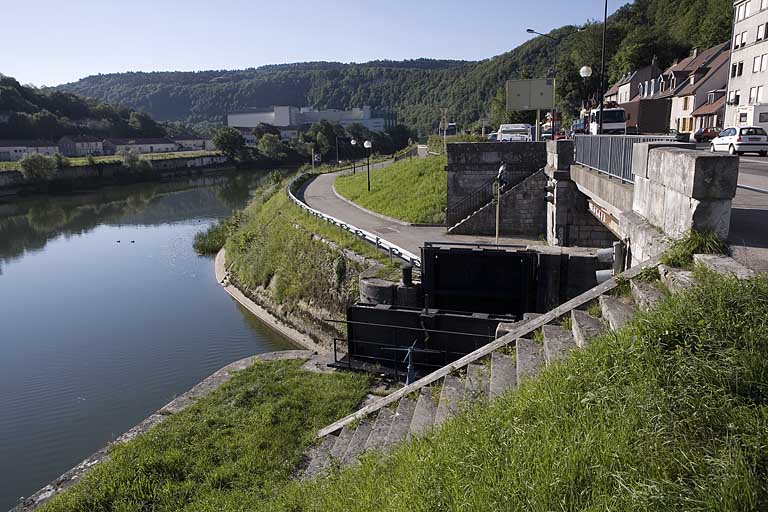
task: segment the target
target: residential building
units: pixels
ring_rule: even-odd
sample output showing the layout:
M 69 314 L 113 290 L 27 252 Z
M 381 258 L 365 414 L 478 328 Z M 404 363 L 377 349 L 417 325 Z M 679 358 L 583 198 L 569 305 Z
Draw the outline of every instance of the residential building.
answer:
M 82 135 L 63 136 L 58 142 L 60 153 L 68 157 L 81 157 L 93 155 L 95 156 L 104 154 L 102 140 L 92 136 Z
M 8 162 L 9 161 L 18 161 L 30 154 L 36 153 L 51 156 L 59 152 L 59 148 L 55 143 L 48 141 L 24 140 L 0 140 L 0 161 Z
M 728 42 L 702 51 L 695 47 L 688 57 L 674 63 L 664 71 L 637 84 L 638 94 L 627 104 L 621 105 L 627 112 L 629 118 L 634 120 L 638 133 L 667 133 L 672 129 L 688 132 L 694 129 L 693 112 L 707 101 L 707 92 L 722 87 L 727 79 Z
M 172 140 L 165 138 L 139 138 L 135 139 L 107 139 L 103 141 L 103 147 L 105 154 L 116 154 L 129 149 L 141 154 L 154 153 L 164 153 L 178 151 L 178 145 Z
M 671 99 L 670 130 L 674 129 L 679 133 L 691 133 L 695 131 L 694 111 L 708 102 L 710 91 L 723 89 L 727 86 L 730 55 L 727 44 L 718 53 L 713 51 L 713 57 L 708 61 L 703 61 L 691 66 L 690 73 L 684 86 L 675 92 Z
M 338 123 L 345 127 L 354 124 L 359 124 L 374 132 L 382 132 L 395 124 L 394 116 L 375 113 L 369 106 L 347 110 L 330 109 L 326 110 L 319 110 L 309 107 L 298 108 L 291 106 L 274 106 L 266 108 L 254 108 L 228 114 L 228 126 L 244 130 L 251 129 L 263 123 L 277 127 L 280 131 L 282 139 L 290 139 L 297 138 L 300 131 L 307 128 L 313 124 L 324 120 Z
M 655 58 L 652 64 L 638 70 L 628 73 L 613 85 L 609 90 L 605 97 L 606 103 L 615 102 L 626 111 L 626 120 L 628 132 L 633 132 L 637 133 L 639 130 L 639 117 L 638 102 L 631 102 L 639 95 L 639 84 L 644 82 L 656 76 L 661 72 L 658 68 Z
M 726 93 L 725 89 L 709 91 L 707 102 L 696 109 L 692 115 L 694 119 L 694 132 L 703 128 L 716 127 L 723 128 L 725 121 L 725 115 Z
M 768 43 L 766 45 L 768 20 L 768 0 L 734 0 L 734 17 L 733 40 L 731 50 L 731 71 L 728 86 L 725 117 L 725 124 L 731 126 L 761 126 L 768 129 Z

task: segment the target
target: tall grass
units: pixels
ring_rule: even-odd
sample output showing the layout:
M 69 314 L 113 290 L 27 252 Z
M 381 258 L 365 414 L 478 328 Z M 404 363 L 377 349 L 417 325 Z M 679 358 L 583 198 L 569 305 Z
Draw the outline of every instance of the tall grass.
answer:
M 768 277 L 762 276 L 747 282 L 701 273 L 702 285 L 685 295 L 666 299 L 655 312 L 644 314 L 616 335 L 605 335 L 530 382 L 486 406 L 476 406 L 428 437 L 404 444 L 387 458 L 371 455 L 361 465 L 316 482 L 292 485 L 278 498 L 262 506 L 261 510 L 388 511 L 540 510 L 703 511 L 768 510 Z
M 445 211 L 447 199 L 447 177 L 445 171 L 446 159 L 442 157 L 429 157 L 431 158 L 404 160 L 371 172 L 371 193 L 367 189 L 367 174 L 362 172 L 337 178 L 335 185 L 337 192 L 346 198 L 370 210 L 408 222 L 419 223 L 443 223 L 445 219 Z
M 253 500 L 264 500 L 275 496 L 290 480 L 302 453 L 314 439 L 317 429 L 351 411 L 363 398 L 368 387 L 368 379 L 360 374 L 343 373 L 329 374 L 310 373 L 299 369 L 301 361 L 278 361 L 267 363 L 260 363 L 235 375 L 230 382 L 135 440 L 112 451 L 108 461 L 97 466 L 77 484 L 40 509 L 44 512 L 65 511 L 148 510 L 156 511 L 245 510 L 238 504 Z
M 691 231 L 684 237 L 675 241 L 662 258 L 663 263 L 673 267 L 689 269 L 693 267 L 693 254 L 725 254 L 727 251 L 727 246 L 712 232 L 703 232 Z

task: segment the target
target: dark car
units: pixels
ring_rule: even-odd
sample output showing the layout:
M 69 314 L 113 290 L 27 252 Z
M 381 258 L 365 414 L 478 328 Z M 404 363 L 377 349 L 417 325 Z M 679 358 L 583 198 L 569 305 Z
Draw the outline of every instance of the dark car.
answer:
M 723 129 L 719 127 L 709 127 L 697 130 L 694 135 L 695 142 L 701 143 L 708 142 L 719 136 L 719 134 Z

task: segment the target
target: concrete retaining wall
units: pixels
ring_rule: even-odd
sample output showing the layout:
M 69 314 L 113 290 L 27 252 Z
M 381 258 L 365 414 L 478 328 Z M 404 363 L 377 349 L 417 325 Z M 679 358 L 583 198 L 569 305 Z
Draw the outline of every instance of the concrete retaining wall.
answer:
M 497 143 L 448 143 L 447 156 L 447 196 L 448 212 L 446 222 L 451 227 L 463 219 L 451 216 L 451 205 L 457 203 L 486 184 L 496 176 L 502 161 L 507 162 L 507 168 L 514 182 L 519 182 L 543 168 L 547 163 L 546 146 L 543 142 L 501 142 Z

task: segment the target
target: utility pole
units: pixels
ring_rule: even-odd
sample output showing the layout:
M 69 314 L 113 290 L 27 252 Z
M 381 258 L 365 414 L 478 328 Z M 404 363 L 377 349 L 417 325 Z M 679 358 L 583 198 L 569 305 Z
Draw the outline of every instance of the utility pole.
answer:
M 442 125 L 443 129 L 444 154 L 447 155 L 447 137 L 448 115 L 448 111 L 447 107 L 442 109 L 443 113 Z

